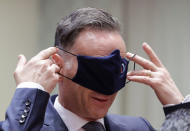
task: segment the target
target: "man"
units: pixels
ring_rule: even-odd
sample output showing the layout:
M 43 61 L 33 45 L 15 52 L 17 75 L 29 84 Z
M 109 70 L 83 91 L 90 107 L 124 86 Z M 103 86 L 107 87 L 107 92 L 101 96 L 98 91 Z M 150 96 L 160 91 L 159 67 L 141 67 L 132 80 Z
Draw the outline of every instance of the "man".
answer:
M 142 71 L 129 72 L 128 77 L 129 80 L 147 84 L 151 86 L 155 91 L 159 99 L 163 105 L 172 104 L 178 104 L 183 101 L 183 97 L 176 87 L 169 74 L 151 48 L 144 42 L 143 47 L 151 61 L 145 59 L 139 56 L 135 56 L 129 52 L 126 56 L 126 49 L 124 41 L 120 34 L 119 24 L 116 19 L 106 12 L 102 10 L 91 8 L 84 8 L 77 10 L 60 21 L 57 27 L 55 39 L 55 45 L 57 48 L 52 47 L 42 51 L 27 62 L 23 55 L 19 56 L 18 64 L 14 76 L 17 84 L 17 88 L 11 103 L 7 111 L 5 121 L 0 123 L 0 129 L 8 131 L 31 131 L 29 130 L 38 131 L 38 130 L 45 131 L 112 131 L 153 131 L 152 126 L 144 119 L 140 117 L 132 117 L 106 114 L 107 113 L 119 90 L 125 85 L 128 62 L 125 58 L 133 60 L 144 68 Z M 59 94 L 55 96 L 49 97 L 57 82 L 59 83 Z M 164 110 L 172 108 L 169 107 Z

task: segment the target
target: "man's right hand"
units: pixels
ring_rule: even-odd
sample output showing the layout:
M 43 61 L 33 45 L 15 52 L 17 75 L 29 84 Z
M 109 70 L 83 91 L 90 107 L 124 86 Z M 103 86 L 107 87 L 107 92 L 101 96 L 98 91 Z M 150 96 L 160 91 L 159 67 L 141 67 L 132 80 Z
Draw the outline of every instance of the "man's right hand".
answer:
M 32 82 L 40 84 L 45 90 L 46 92 L 51 93 L 55 87 L 60 78 L 60 76 L 56 73 L 60 71 L 60 68 L 55 64 L 53 62 L 49 57 L 50 57 L 56 53 L 58 51 L 56 47 L 50 47 L 47 49 L 43 50 L 27 62 L 27 61 L 24 55 L 19 55 L 18 58 L 18 63 L 16 69 L 14 73 L 14 77 L 17 85 L 18 85 L 23 82 Z

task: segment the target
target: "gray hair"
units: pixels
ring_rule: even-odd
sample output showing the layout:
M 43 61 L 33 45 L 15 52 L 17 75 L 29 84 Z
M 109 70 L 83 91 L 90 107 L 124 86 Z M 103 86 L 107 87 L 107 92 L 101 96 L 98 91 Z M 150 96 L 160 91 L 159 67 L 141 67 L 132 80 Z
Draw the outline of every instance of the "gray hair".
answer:
M 99 30 L 116 31 L 120 32 L 120 28 L 118 20 L 115 18 L 110 14 L 101 9 L 92 8 L 88 7 L 89 8 L 85 8 L 79 9 L 75 11 L 61 20 L 58 24 L 56 31 L 55 38 L 55 46 L 57 46 L 63 48 L 68 48 L 73 46 L 75 40 L 81 31 L 82 31 L 87 28 Z

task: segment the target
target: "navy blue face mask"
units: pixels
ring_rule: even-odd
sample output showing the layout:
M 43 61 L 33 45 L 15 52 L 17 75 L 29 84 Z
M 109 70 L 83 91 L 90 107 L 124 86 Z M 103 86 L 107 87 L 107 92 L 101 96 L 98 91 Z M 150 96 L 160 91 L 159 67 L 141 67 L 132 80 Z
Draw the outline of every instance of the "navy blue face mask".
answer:
M 58 47 L 61 50 L 77 57 L 78 65 L 78 67 L 76 75 L 72 78 L 68 78 L 68 77 L 61 74 L 60 75 L 65 77 L 83 86 L 84 87 L 95 91 L 106 95 L 110 95 L 115 93 L 125 86 L 126 82 L 126 73 L 127 75 L 129 61 L 124 58 L 121 58 L 119 50 L 114 50 L 110 55 L 102 57 L 84 56 L 80 55 L 76 55 Z

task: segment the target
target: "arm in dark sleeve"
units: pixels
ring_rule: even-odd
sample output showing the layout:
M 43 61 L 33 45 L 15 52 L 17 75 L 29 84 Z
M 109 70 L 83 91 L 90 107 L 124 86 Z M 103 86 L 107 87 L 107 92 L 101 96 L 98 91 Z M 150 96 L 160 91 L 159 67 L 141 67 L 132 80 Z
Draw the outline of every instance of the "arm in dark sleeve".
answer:
M 188 103 L 179 104 L 174 106 L 169 107 L 165 107 L 164 110 L 164 112 L 166 116 L 166 118 L 163 124 L 162 123 L 161 131 L 173 131 L 171 130 L 179 131 L 183 131 L 190 130 L 190 102 L 186 102 Z
M 36 88 L 17 88 L 13 97 L 11 103 L 8 108 L 6 112 L 5 121 L 1 122 L 0 125 L 0 129 L 6 131 L 39 131 L 43 124 L 46 108 L 49 99 L 49 95 L 48 93 L 43 91 Z
M 171 113 L 177 110 L 182 109 L 190 109 L 190 102 L 186 102 L 188 103 L 183 103 L 172 106 L 162 108 L 164 109 L 165 116 L 166 116 Z

